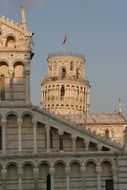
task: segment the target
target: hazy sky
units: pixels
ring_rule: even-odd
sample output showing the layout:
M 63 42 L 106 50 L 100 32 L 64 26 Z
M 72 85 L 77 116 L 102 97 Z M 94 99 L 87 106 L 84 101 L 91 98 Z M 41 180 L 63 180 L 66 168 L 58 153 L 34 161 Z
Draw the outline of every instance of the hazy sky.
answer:
M 121 99 L 123 110 L 127 116 L 127 0 L 23 0 L 20 1 L 16 0 L 1 0 L 0 5 L 0 14 L 5 16 L 17 22 L 21 22 L 20 18 L 19 9 L 20 5 L 24 2 L 27 12 L 27 21 L 28 29 L 34 33 L 34 44 L 33 50 L 35 55 L 32 61 L 31 90 L 31 98 L 34 105 L 40 105 L 40 88 L 41 78 L 47 74 L 47 57 L 49 53 L 58 52 L 66 52 L 66 47 L 62 43 L 66 33 L 68 37 L 68 51 L 83 54 L 87 60 L 85 74 L 91 85 L 91 94 L 90 96 L 91 112 L 113 112 L 118 109 L 118 100 Z

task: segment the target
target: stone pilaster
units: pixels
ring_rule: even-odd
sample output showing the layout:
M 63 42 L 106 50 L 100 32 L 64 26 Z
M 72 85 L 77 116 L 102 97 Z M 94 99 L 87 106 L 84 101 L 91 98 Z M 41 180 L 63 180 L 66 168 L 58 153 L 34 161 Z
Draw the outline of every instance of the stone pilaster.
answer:
M 21 131 L 22 123 L 22 119 L 18 119 L 17 121 L 18 123 L 18 151 L 21 152 L 22 152 L 22 129 Z
M 39 175 L 39 169 L 38 168 L 34 168 L 34 186 L 35 190 L 39 190 L 39 183 L 38 179 Z
M 66 180 L 66 190 L 70 190 L 70 168 L 68 167 L 65 168 Z
M 33 125 L 33 136 L 34 148 L 34 152 L 36 155 L 37 151 L 37 122 L 34 118 L 32 121 Z
M 85 187 L 86 185 L 85 180 L 86 168 L 85 167 L 81 167 L 82 180 L 82 190 L 83 190 L 87 189 Z
M 77 137 L 74 135 L 72 135 L 72 151 L 75 152 L 76 150 L 76 141 Z
M 23 172 L 22 168 L 18 168 L 18 178 L 19 184 L 18 182 L 19 188 L 19 190 L 22 190 L 22 180 Z
M 99 166 L 98 165 L 96 169 L 97 175 L 97 184 L 98 188 L 96 189 L 101 190 L 101 167 Z
M 46 152 L 49 153 L 50 153 L 51 149 L 50 151 L 50 139 L 51 141 L 50 136 L 50 129 L 51 127 L 49 125 L 45 125 L 46 135 Z
M 51 167 L 49 172 L 51 177 L 51 190 L 54 190 L 54 181 L 55 169 L 52 167 Z
M 25 70 L 26 80 L 26 103 L 30 103 L 30 70 L 28 69 Z
M 14 70 L 10 69 L 9 72 L 9 87 L 10 97 L 10 101 L 13 102 L 13 80 L 14 74 Z
M 6 190 L 6 180 L 7 170 L 6 169 L 2 169 L 1 173 L 2 171 L 2 190 Z
M 112 167 L 113 180 L 113 184 L 114 190 L 119 190 L 119 180 L 117 172 L 117 167 L 115 165 L 113 166 Z
M 89 151 L 89 140 L 85 138 L 84 140 L 85 146 L 85 150 L 88 151 Z
M 5 154 L 6 152 L 6 119 L 2 119 L 2 153 Z

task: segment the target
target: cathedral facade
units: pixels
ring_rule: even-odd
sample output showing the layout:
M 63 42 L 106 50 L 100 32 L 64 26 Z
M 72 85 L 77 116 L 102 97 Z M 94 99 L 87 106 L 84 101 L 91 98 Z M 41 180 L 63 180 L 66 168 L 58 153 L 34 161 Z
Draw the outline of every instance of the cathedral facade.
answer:
M 33 33 L 27 30 L 25 10 L 21 6 L 21 25 L 0 15 L 0 190 L 126 190 L 127 182 L 127 138 L 126 121 L 121 112 L 104 116 L 94 114 L 90 115 L 89 110 L 89 102 L 90 84 L 85 78 L 84 70 L 85 60 L 83 56 L 76 54 L 53 54 L 48 57 L 48 76 L 42 80 L 42 95 L 40 107 L 33 106 L 30 100 L 30 83 L 31 61 L 33 54 L 31 45 Z M 113 136 L 114 131 L 118 134 L 121 129 L 121 140 L 113 141 L 109 138 Z M 101 127 L 105 133 L 101 135 Z M 115 129 L 112 133 L 110 129 Z M 116 140 L 116 133 L 114 135 Z M 117 137 L 120 139 L 120 135 Z

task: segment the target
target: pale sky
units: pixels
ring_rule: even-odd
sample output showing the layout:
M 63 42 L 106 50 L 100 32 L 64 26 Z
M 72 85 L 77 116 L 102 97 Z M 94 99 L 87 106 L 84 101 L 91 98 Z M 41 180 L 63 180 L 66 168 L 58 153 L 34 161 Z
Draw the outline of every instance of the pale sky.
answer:
M 19 9 L 21 4 L 24 3 L 27 11 L 27 21 L 28 29 L 34 33 L 34 45 L 33 50 L 36 54 L 32 60 L 31 91 L 31 100 L 34 105 L 40 105 L 40 91 L 41 78 L 47 75 L 47 57 L 49 53 L 60 52 L 66 52 L 66 47 L 62 44 L 65 34 L 67 34 L 68 40 L 68 52 L 72 52 L 82 54 L 85 56 L 87 62 L 85 70 L 86 76 L 90 83 L 91 84 L 90 107 L 91 112 L 113 112 L 118 109 L 118 102 L 120 97 L 122 103 L 123 111 L 127 116 L 127 49 L 127 0 L 23 0 L 20 1 L 16 0 L 1 0 L 0 5 L 0 14 L 5 16 L 20 23 L 21 22 L 20 18 Z

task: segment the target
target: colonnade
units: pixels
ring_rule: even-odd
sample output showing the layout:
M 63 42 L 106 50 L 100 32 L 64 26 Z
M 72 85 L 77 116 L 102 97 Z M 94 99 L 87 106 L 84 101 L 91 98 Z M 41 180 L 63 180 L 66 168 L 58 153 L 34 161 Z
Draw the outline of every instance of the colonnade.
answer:
M 14 100 L 14 82 L 15 74 L 15 70 L 11 65 L 8 69 L 8 67 L 6 63 L 4 63 L 7 67 L 7 71 L 8 75 L 3 74 L 5 73 L 1 74 L 4 75 L 5 79 L 2 89 L 1 90 L 3 94 L 4 92 L 4 98 L 3 100 L 2 95 L 0 95 L 0 101 L 8 101 L 13 102 Z M 30 103 L 30 72 L 29 68 L 25 68 L 24 72 L 24 76 L 21 77 L 25 77 L 25 90 L 24 94 L 25 93 L 24 97 L 21 97 L 25 99 L 23 100 L 27 102 L 25 103 Z M 7 87 L 8 85 L 9 87 L 9 95 L 6 95 Z M 6 68 L 5 71 L 3 72 L 6 72 Z M 17 80 L 19 80 L 18 78 Z M 2 64 L 1 65 L 2 67 Z
M 20 167 L 16 166 L 16 170 L 14 175 L 15 177 L 9 175 L 8 167 L 1 170 L 1 180 L 2 190 L 12 190 L 13 186 L 13 183 L 18 185 L 15 189 L 18 190 L 28 189 L 35 190 L 39 190 L 44 188 L 46 190 L 55 190 L 56 185 L 58 190 L 60 187 L 58 183 L 57 185 L 57 178 L 60 174 L 56 173 L 57 171 L 56 169 L 57 165 L 48 166 L 49 170 L 45 172 L 48 173 L 44 176 L 41 176 L 40 170 L 40 166 L 34 167 L 36 166 L 32 166 L 27 160 L 27 163 Z M 73 164 L 75 165 L 77 161 L 76 161 L 72 159 L 70 165 L 62 167 L 61 169 L 64 174 L 60 177 L 62 184 L 64 180 L 64 184 L 62 187 L 63 190 L 74 190 L 72 189 L 81 190 L 88 190 L 86 189 L 92 190 L 96 189 L 97 190 L 111 190 L 106 188 L 105 181 L 103 181 L 103 171 L 103 162 L 101 165 L 97 165 L 95 170 L 95 174 L 90 174 L 88 168 L 87 170 L 87 165 L 85 166 L 80 166 L 79 164 L 80 173 L 72 173 L 73 171 Z M 112 181 L 113 189 L 115 190 L 119 190 L 118 183 L 118 177 L 117 173 L 116 166 L 111 165 L 111 163 L 108 164 L 112 166 L 110 171 L 107 167 L 108 173 L 109 171 L 107 178 L 104 178 Z M 27 164 L 31 165 L 31 174 L 25 178 L 24 168 L 29 166 Z M 8 180 L 12 180 L 12 184 L 10 185 L 9 189 L 7 188 Z M 31 184 L 24 183 L 24 180 L 30 180 Z M 87 163 L 88 165 L 91 161 L 89 159 Z M 58 165 L 59 163 L 63 164 L 61 161 L 58 161 Z M 48 181 L 47 182 L 48 178 L 49 175 L 50 180 Z M 77 178 L 79 178 L 78 182 Z M 88 179 L 90 180 L 92 181 L 88 181 Z M 11 163 L 10 162 L 10 167 L 11 165 Z M 13 166 L 15 163 L 12 164 Z M 39 181 L 42 180 L 43 182 Z
M 75 101 L 85 103 L 85 104 L 89 103 L 89 92 L 87 88 L 85 86 L 85 88 L 81 86 L 71 85 L 73 86 L 67 85 L 62 84 L 60 85 L 55 85 L 43 86 L 42 95 L 42 100 L 45 101 L 53 100 L 60 101 L 61 99 L 61 89 L 63 86 L 65 94 L 62 98 L 64 98 L 61 100 L 67 101 L 71 101 L 71 102 Z
M 53 152 L 56 145 L 58 148 L 59 146 L 58 151 L 62 152 L 73 151 L 71 152 L 82 151 L 101 151 L 102 147 L 102 145 L 101 143 L 97 143 L 93 148 L 89 150 L 90 142 L 93 142 L 87 139 L 89 138 L 83 137 L 85 138 L 80 140 L 82 140 L 82 145 L 81 149 L 78 150 L 77 145 L 78 141 L 77 140 L 77 136 L 76 134 L 72 134 L 70 133 L 68 138 L 70 139 L 70 144 L 67 144 L 70 146 L 71 150 L 69 149 L 68 151 L 64 146 L 66 145 L 64 141 L 64 136 L 66 136 L 66 133 L 65 135 L 64 130 L 58 129 L 56 129 L 58 134 L 58 144 L 54 143 L 53 148 L 51 145 L 52 143 L 51 132 L 53 128 L 49 125 L 45 124 L 45 125 L 41 127 L 44 127 L 45 135 L 44 134 L 45 144 L 45 150 L 44 147 L 41 151 L 39 148 L 39 152 L 42 151 L 44 151 L 48 153 Z M 31 147 L 33 151 L 31 153 L 37 154 L 38 152 L 38 136 L 37 138 L 38 130 L 38 123 L 36 119 L 32 119 L 32 124 L 30 128 L 30 129 L 32 132 L 30 137 L 33 142 L 33 148 Z M 18 138 L 17 136 L 18 142 L 18 151 L 16 147 L 11 147 L 13 153 L 13 149 L 20 153 L 24 152 L 23 145 L 22 146 L 23 141 L 22 136 L 23 138 L 22 129 L 23 126 L 22 122 L 23 122 L 21 118 L 18 118 L 17 120 L 17 124 Z M 7 125 L 7 120 L 5 119 L 1 119 L 2 137 L 2 153 L 4 154 L 8 152 L 7 143 L 6 144 L 7 140 L 8 137 L 6 133 Z M 27 141 L 26 142 L 27 144 Z

